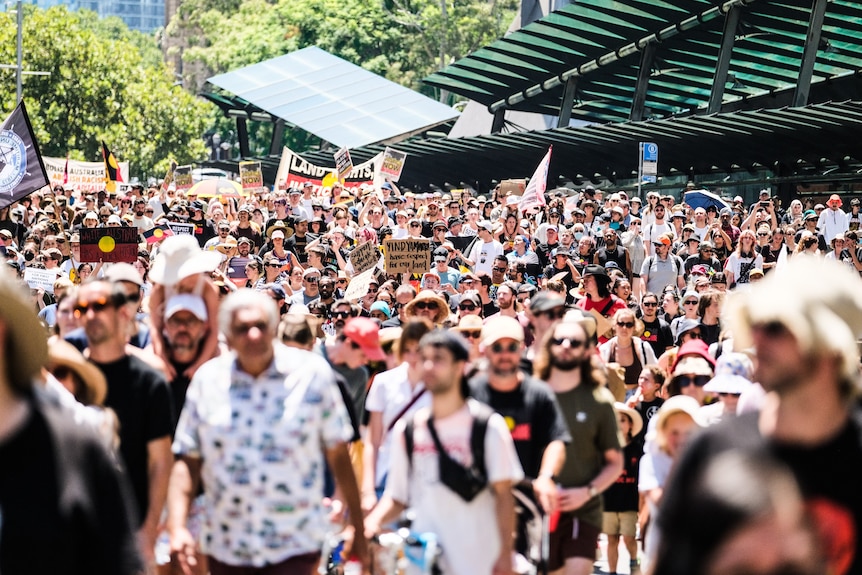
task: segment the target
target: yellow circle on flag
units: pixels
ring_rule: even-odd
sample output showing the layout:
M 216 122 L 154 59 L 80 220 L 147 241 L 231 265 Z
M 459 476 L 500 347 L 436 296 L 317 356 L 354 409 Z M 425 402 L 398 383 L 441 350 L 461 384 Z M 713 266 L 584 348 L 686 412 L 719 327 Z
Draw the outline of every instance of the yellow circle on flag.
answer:
M 114 251 L 115 247 L 115 240 L 109 236 L 105 236 L 100 238 L 98 244 L 100 251 L 107 253 Z
M 337 176 L 335 172 L 331 172 L 324 176 L 321 182 L 321 187 L 327 187 L 331 188 L 333 184 L 334 184 L 338 181 Z

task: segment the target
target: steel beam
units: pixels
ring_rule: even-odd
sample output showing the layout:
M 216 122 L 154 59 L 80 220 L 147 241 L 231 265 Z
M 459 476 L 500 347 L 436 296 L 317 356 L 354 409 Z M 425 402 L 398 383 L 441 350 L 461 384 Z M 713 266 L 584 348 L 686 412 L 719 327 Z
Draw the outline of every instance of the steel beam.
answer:
M 793 107 L 807 106 L 815 62 L 821 38 L 821 34 L 828 0 L 813 0 L 811 15 L 800 66 L 799 75 L 793 99 Z
M 726 14 L 722 39 L 715 70 L 714 78 L 707 110 L 709 114 L 717 113 L 721 110 L 721 106 L 728 75 L 729 67 L 734 45 L 741 9 L 739 6 L 735 6 Z

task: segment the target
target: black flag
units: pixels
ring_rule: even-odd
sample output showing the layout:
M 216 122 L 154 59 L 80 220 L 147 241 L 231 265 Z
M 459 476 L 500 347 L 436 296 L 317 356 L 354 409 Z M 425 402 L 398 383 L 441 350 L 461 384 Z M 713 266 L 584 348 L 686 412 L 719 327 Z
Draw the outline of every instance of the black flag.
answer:
M 49 181 L 23 100 L 21 101 L 13 112 L 0 126 L 0 209 L 5 207 L 47 185 Z

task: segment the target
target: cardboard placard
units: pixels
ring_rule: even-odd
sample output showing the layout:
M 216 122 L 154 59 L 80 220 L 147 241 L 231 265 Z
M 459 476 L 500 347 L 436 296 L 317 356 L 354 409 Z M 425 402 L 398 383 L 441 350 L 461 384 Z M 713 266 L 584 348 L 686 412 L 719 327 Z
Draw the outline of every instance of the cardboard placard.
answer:
M 385 269 L 388 274 L 401 273 L 423 273 L 429 270 L 431 265 L 430 240 L 426 239 L 388 239 L 385 243 Z
M 160 189 L 163 191 L 167 191 L 174 178 L 174 173 L 177 167 L 177 162 L 172 160 L 170 164 L 169 168 L 164 178 Z
M 365 296 L 368 292 L 371 280 L 374 278 L 374 269 L 372 268 L 352 277 L 345 293 L 344 298 L 350 301 L 355 301 Z
M 194 235 L 195 231 L 195 224 L 191 224 L 178 222 L 168 222 L 167 224 L 170 230 L 176 235 Z
M 387 147 L 384 153 L 380 170 L 380 175 L 384 178 L 394 182 L 398 181 L 403 170 L 407 154 Z
M 41 288 L 46 292 L 53 293 L 53 285 L 58 277 L 58 270 L 52 270 L 27 267 L 24 270 L 24 280 L 31 289 L 36 289 Z
M 359 245 L 352 251 L 349 258 L 354 270 L 354 274 L 359 274 L 373 268 L 379 262 L 379 252 L 375 243 L 370 241 Z
M 139 235 L 137 227 L 113 227 L 109 228 L 82 228 L 80 232 L 80 258 L 81 262 L 95 263 L 100 261 L 107 262 L 123 262 L 130 263 L 136 261 L 138 250 Z
M 336 172 L 339 180 L 345 178 L 353 168 L 352 160 L 348 148 L 342 148 L 335 153 L 334 157 L 336 165 Z
M 239 164 L 240 179 L 244 195 L 248 196 L 264 192 L 264 180 L 260 161 L 241 161 Z
M 192 165 L 177 166 L 174 171 L 174 175 L 175 189 L 178 191 L 190 189 L 194 183 L 192 175 Z
M 522 195 L 526 188 L 526 179 L 509 179 L 501 181 L 500 186 L 500 192 L 504 195 Z

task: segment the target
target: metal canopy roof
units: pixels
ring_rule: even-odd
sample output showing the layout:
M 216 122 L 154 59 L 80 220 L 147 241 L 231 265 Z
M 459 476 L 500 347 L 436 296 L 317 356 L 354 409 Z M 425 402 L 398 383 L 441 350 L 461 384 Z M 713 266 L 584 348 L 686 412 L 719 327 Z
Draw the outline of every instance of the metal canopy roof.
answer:
M 292 53 L 210 78 L 209 82 L 237 96 L 251 105 L 340 147 L 352 148 L 407 137 L 457 117 L 457 111 L 315 47 L 308 47 Z
M 543 131 L 491 135 L 458 139 L 415 139 L 399 143 L 398 150 L 409 153 L 400 184 L 421 189 L 449 182 L 457 187 L 460 182 L 479 182 L 484 185 L 495 179 L 529 177 L 550 145 L 554 145 L 549 177 L 565 176 L 571 179 L 605 177 L 611 180 L 632 178 L 636 172 L 638 142 L 646 140 L 659 144 L 659 175 L 726 173 L 764 168 L 783 175 L 805 173 L 831 166 L 847 167 L 859 165 L 862 157 L 857 137 L 862 127 L 862 101 L 756 111 L 742 111 L 637 122 L 562 128 Z M 357 163 L 370 159 L 384 148 L 380 144 L 351 150 L 351 155 Z M 302 155 L 306 160 L 319 165 L 332 165 L 332 156 L 328 151 Z M 274 174 L 279 158 L 271 157 L 264 161 L 266 168 Z
M 558 115 L 568 79 L 576 81 L 572 118 L 595 122 L 616 122 L 629 120 L 642 61 L 647 61 L 649 81 L 645 97 L 645 118 L 663 118 L 683 113 L 702 113 L 707 109 L 721 47 L 726 15 L 731 6 L 739 13 L 720 110 L 767 107 L 786 104 L 797 83 L 814 0 L 583 0 L 579 0 L 477 51 L 425 79 L 426 83 L 481 102 L 493 112 L 507 108 Z M 845 92 L 833 92 L 832 88 L 858 90 L 858 71 L 862 65 L 862 4 L 856 0 L 833 0 L 827 3 L 813 73 L 811 102 L 849 97 Z M 647 60 L 644 55 L 649 44 L 656 51 Z

